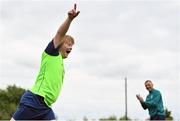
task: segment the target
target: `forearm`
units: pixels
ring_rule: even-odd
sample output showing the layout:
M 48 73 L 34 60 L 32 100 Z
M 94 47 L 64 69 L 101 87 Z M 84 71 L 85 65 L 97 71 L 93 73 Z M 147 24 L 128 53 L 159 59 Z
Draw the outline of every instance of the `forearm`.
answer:
M 59 28 L 57 32 L 57 36 L 61 36 L 64 37 L 64 36 L 68 30 L 72 21 L 68 16 L 67 18 L 64 22 Z
M 147 101 L 140 103 L 145 106 L 143 107 L 152 108 L 157 106 L 157 103 L 152 101 Z
M 72 21 L 72 18 L 71 20 L 68 16 L 67 18 L 59 28 L 54 38 L 54 42 L 55 46 L 57 46 L 61 44 L 63 39 L 63 38 L 68 30 Z
M 144 110 L 148 108 L 146 104 L 144 102 L 140 102 L 142 107 L 143 107 Z

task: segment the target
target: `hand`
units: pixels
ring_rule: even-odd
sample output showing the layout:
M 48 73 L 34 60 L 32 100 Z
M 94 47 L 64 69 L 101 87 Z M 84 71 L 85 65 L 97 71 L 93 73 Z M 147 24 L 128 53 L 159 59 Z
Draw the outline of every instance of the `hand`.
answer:
M 145 102 L 144 101 L 143 99 L 140 95 L 141 94 L 136 95 L 137 99 L 141 102 Z
M 79 16 L 77 15 L 81 12 L 80 11 L 76 11 L 76 4 L 74 4 L 74 8 L 70 11 L 68 13 L 68 17 L 72 20 L 77 16 Z

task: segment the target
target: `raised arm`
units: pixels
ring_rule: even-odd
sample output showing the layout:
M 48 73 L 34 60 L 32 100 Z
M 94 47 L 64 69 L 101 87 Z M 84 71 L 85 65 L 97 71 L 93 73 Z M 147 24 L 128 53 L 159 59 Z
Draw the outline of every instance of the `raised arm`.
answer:
M 76 4 L 74 4 L 74 8 L 70 11 L 68 12 L 68 16 L 61 26 L 59 28 L 53 40 L 54 46 L 56 48 L 63 42 L 63 38 L 68 30 L 73 19 L 77 16 L 79 16 L 77 15 L 81 12 L 80 11 L 76 11 Z

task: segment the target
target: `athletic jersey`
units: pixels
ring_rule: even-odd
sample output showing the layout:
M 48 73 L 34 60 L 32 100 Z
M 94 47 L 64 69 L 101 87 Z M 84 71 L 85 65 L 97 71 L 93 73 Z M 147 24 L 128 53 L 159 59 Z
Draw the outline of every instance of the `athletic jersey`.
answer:
M 54 45 L 52 40 L 48 45 L 44 52 L 42 54 L 42 59 L 41 63 L 40 70 L 35 83 L 32 89 L 31 90 L 33 93 L 41 96 L 44 97 L 44 100 L 46 104 L 50 107 L 57 99 L 63 84 L 64 72 L 63 59 L 61 55 L 59 55 L 59 48 L 54 48 Z
M 152 117 L 156 115 L 165 115 L 164 107 L 163 106 L 163 102 L 161 94 L 158 90 L 154 89 L 150 91 L 146 98 L 146 101 L 141 103 L 141 104 L 144 109 L 148 109 L 149 111 L 149 115 Z

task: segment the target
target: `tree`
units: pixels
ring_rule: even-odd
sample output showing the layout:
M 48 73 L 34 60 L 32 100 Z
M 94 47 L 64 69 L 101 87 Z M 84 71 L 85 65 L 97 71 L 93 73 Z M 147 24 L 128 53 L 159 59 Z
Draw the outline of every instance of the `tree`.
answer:
M 83 121 L 88 121 L 88 119 L 85 115 L 83 118 Z
M 111 116 L 110 116 L 107 118 L 100 118 L 99 121 L 117 121 L 117 117 L 113 115 Z
M 166 107 L 165 112 L 165 116 L 166 120 L 173 120 L 173 117 L 171 115 L 171 111 L 169 111 Z
M 124 116 L 122 118 L 121 116 L 119 120 L 132 120 L 128 117 Z
M 0 89 L 0 120 L 7 120 L 11 118 L 17 107 L 19 103 L 20 99 L 22 95 L 25 91 L 25 89 L 18 87 L 17 88 L 14 84 L 13 86 L 9 86 L 4 90 Z

